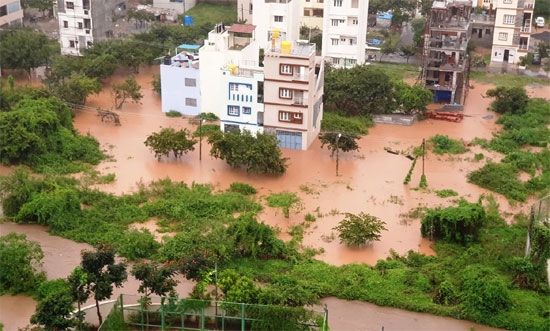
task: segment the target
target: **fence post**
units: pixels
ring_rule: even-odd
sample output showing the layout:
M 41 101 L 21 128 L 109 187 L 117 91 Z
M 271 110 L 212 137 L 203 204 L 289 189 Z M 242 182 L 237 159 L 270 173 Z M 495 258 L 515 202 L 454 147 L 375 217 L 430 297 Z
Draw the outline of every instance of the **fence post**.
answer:
M 165 331 L 165 322 L 164 305 L 165 298 L 163 295 L 161 298 L 161 308 L 160 306 L 161 312 L 161 330 L 164 331 Z
M 244 303 L 241 303 L 241 331 L 245 331 L 245 314 Z
M 203 299 L 203 303 L 201 311 L 201 330 L 205 330 L 205 310 L 204 301 Z

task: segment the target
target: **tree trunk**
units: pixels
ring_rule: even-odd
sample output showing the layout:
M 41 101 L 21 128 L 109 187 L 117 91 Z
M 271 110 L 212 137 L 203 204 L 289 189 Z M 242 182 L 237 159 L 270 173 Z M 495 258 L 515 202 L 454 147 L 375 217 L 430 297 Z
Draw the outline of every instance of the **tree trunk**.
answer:
M 96 307 L 99 323 L 99 325 L 101 325 L 103 321 L 102 316 L 100 312 L 99 303 L 97 299 L 95 299 Z

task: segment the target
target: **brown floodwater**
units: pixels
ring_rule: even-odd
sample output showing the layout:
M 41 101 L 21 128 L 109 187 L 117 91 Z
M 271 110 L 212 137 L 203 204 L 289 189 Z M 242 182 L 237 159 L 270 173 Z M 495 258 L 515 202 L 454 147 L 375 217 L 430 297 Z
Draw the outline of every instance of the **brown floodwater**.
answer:
M 187 119 L 166 117 L 160 110 L 160 97 L 151 90 L 152 74 L 158 74 L 158 67 L 144 68 L 136 78 L 141 85 L 144 97 L 140 104 L 126 103 L 119 112 L 122 126 L 101 122 L 95 111 L 77 110 L 74 122 L 77 129 L 84 134 L 89 133 L 98 139 L 102 146 L 114 159 L 96 167 L 103 173 L 115 173 L 116 182 L 100 186 L 102 190 L 119 194 L 133 191 L 138 183 L 146 183 L 168 177 L 175 181 L 208 183 L 220 190 L 227 189 L 233 181 L 247 182 L 258 189 L 258 197 L 263 200 L 268 194 L 286 191 L 296 192 L 303 203 L 286 218 L 279 209 L 267 207 L 259 216 L 260 220 L 281 230 L 280 237 L 287 240 L 290 227 L 304 223 L 304 217 L 308 212 L 316 217 L 306 230 L 303 242 L 305 246 L 322 250 L 319 259 L 331 264 L 366 263 L 371 265 L 388 256 L 391 250 L 403 255 L 410 250 L 433 255 L 430 242 L 420 236 L 420 220 L 406 217 L 410 211 L 420 206 L 445 206 L 452 203 L 453 198 L 438 198 L 434 190 L 452 189 L 470 201 L 476 201 L 480 195 L 491 192 L 468 183 L 466 177 L 469 172 L 483 166 L 488 159 L 499 160 L 499 155 L 471 147 L 469 152 L 456 156 L 438 156 L 430 153 L 425 157 L 424 168 L 429 190 L 416 190 L 422 173 L 422 162 L 418 162 L 408 185 L 402 184 L 412 162 L 404 156 L 387 153 L 384 148 L 400 151 L 409 151 L 437 133 L 467 142 L 476 137 L 489 139 L 497 128 L 496 114 L 487 110 L 491 99 L 483 97 L 489 86 L 474 83 L 465 106 L 465 119 L 459 123 L 431 120 L 425 120 L 410 126 L 378 124 L 369 130 L 369 134 L 360 140 L 360 151 L 339 154 L 337 176 L 336 161 L 327 149 L 322 149 L 318 140 L 307 151 L 283 150 L 283 156 L 289 158 L 289 168 L 282 177 L 270 177 L 248 174 L 243 170 L 230 168 L 224 161 L 211 158 L 205 138 L 202 142 L 202 151 L 199 156 L 199 146 L 180 159 L 164 158 L 159 162 L 143 143 L 148 135 L 165 127 L 197 129 Z M 350 302 L 330 298 L 323 300 L 329 304 L 331 329 L 336 330 L 372 330 L 385 326 L 387 330 L 407 329 L 424 330 L 447 329 L 468 330 L 473 323 L 443 318 L 444 324 L 434 324 L 440 317 L 377 307 L 366 303 Z M 380 240 L 360 248 L 350 248 L 340 244 L 334 229 L 345 212 L 357 214 L 364 211 L 385 221 L 387 230 L 383 232 Z M 67 240 L 59 248 L 55 237 L 48 236 L 38 228 L 17 226 L 21 233 L 42 233 L 40 241 L 48 254 L 61 254 L 70 247 L 74 256 L 61 255 L 44 263 L 49 276 L 67 274 L 78 264 L 80 248 L 70 245 L 79 245 Z M 124 74 L 119 74 L 105 84 L 104 93 L 88 98 L 87 107 L 112 109 L 111 83 L 124 80 Z M 503 212 L 528 211 L 529 204 L 510 205 L 504 197 L 494 194 Z M 549 87 L 534 85 L 527 88 L 531 96 L 549 98 Z M 0 297 L 0 306 L 5 307 L 14 305 L 22 297 Z M 474 154 L 483 152 L 486 157 L 480 161 L 474 161 Z M 11 231 L 5 223 L 0 228 L 2 232 Z M 156 226 L 150 222 L 144 225 L 153 230 Z M 28 320 L 28 315 L 21 312 L 21 320 Z M 474 326 L 480 330 L 488 329 L 480 326 Z M 0 174 L 9 170 L 0 168 Z M 54 241 L 55 247 L 47 246 Z M 136 290 L 125 287 L 132 292 Z

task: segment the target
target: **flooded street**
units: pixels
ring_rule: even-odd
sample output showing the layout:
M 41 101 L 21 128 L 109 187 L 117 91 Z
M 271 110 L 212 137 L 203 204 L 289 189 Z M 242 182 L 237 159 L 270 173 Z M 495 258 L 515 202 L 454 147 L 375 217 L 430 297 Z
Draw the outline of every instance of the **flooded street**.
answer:
M 243 170 L 230 168 L 224 161 L 211 158 L 206 138 L 202 142 L 202 160 L 199 162 L 199 146 L 180 159 L 164 158 L 159 162 L 143 143 L 148 135 L 165 127 L 197 129 L 187 119 L 166 117 L 160 110 L 160 97 L 154 94 L 151 87 L 152 75 L 158 73 L 158 67 L 142 69 L 137 79 L 142 88 L 143 99 L 141 104 L 128 103 L 119 111 L 121 126 L 101 122 L 95 111 L 76 111 L 75 126 L 83 134 L 89 133 L 98 139 L 102 147 L 116 160 L 102 163 L 98 168 L 103 174 L 116 173 L 116 182 L 101 186 L 102 190 L 119 194 L 133 191 L 139 181 L 146 184 L 151 181 L 168 177 L 175 181 L 210 183 L 217 189 L 225 191 L 233 181 L 245 182 L 257 188 L 259 200 L 272 193 L 296 192 L 302 201 L 302 206 L 285 218 L 280 210 L 267 207 L 259 216 L 260 220 L 281 230 L 281 238 L 289 238 L 287 231 L 291 226 L 303 223 L 307 212 L 317 217 L 306 230 L 303 244 L 324 251 L 317 258 L 334 265 L 353 263 L 375 264 L 378 259 L 384 259 L 392 249 L 401 255 L 410 250 L 433 255 L 429 241 L 420 237 L 420 220 L 405 217 L 410 211 L 420 206 L 432 207 L 450 205 L 452 198 L 442 199 L 435 194 L 435 190 L 451 189 L 470 201 L 476 201 L 480 195 L 490 192 L 468 183 L 466 177 L 469 172 L 483 166 L 488 159 L 498 160 L 499 156 L 472 146 L 469 152 L 455 156 L 439 156 L 429 153 L 425 159 L 424 169 L 428 184 L 428 190 L 416 190 L 422 173 L 422 161 L 418 160 L 409 185 L 402 184 L 412 162 L 404 156 L 387 153 L 384 148 L 412 152 L 413 148 L 421 145 L 422 140 L 440 134 L 469 142 L 476 137 L 490 139 L 495 128 L 496 114 L 487 110 L 491 99 L 483 97 L 488 87 L 474 83 L 465 106 L 465 119 L 459 123 L 431 120 L 425 120 L 408 127 L 383 124 L 378 124 L 369 130 L 369 134 L 361 139 L 359 152 L 339 153 L 338 173 L 336 177 L 336 160 L 316 141 L 307 151 L 283 150 L 283 156 L 289 158 L 289 168 L 282 177 L 270 177 L 248 174 Z M 327 298 L 323 300 L 329 306 L 329 322 L 332 330 L 380 330 L 383 325 L 386 330 L 467 330 L 474 326 L 476 330 L 493 330 L 472 323 L 376 306 L 364 303 Z M 90 246 L 47 235 L 42 227 L 0 224 L 1 235 L 14 231 L 25 233 L 29 239 L 39 241 L 46 255 L 44 265 L 50 279 L 67 276 L 80 261 L 80 251 Z M 344 212 L 357 214 L 363 212 L 373 215 L 386 222 L 386 228 L 380 240 L 361 248 L 348 248 L 340 243 L 333 228 L 342 218 Z M 5 297 L 0 297 L 0 321 L 13 323 L 5 326 L 4 330 L 11 331 L 26 324 L 35 307 L 28 309 L 33 301 L 24 297 Z M 88 98 L 87 106 L 112 109 L 111 80 L 104 88 L 104 93 Z M 495 194 L 501 210 L 516 213 L 520 210 L 528 211 L 529 203 L 512 206 L 503 198 Z M 549 97 L 549 87 L 532 86 L 528 88 L 530 96 Z M 134 293 L 138 287 L 134 279 L 115 293 Z M 193 284 L 181 283 L 180 297 L 189 292 Z M 474 161 L 474 153 L 483 153 L 485 157 L 480 161 Z M 113 82 L 123 81 L 120 74 Z M 6 173 L 6 169 L 0 168 L 0 174 Z

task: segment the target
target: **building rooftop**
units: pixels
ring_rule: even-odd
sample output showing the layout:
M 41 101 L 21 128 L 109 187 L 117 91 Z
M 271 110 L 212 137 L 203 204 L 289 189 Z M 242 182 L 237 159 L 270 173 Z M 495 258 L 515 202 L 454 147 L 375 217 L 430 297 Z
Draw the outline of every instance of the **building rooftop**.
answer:
M 297 56 L 309 57 L 316 52 L 316 44 L 310 42 L 306 40 L 296 40 L 295 42 L 289 43 L 290 47 L 286 49 L 284 45 L 282 45 L 278 48 L 271 48 L 266 50 L 266 55 L 278 55 L 285 54 Z M 285 43 L 283 41 L 281 44 Z
M 255 30 L 256 26 L 251 24 L 235 24 L 231 25 L 228 31 L 228 32 L 233 33 L 240 33 L 251 34 Z

